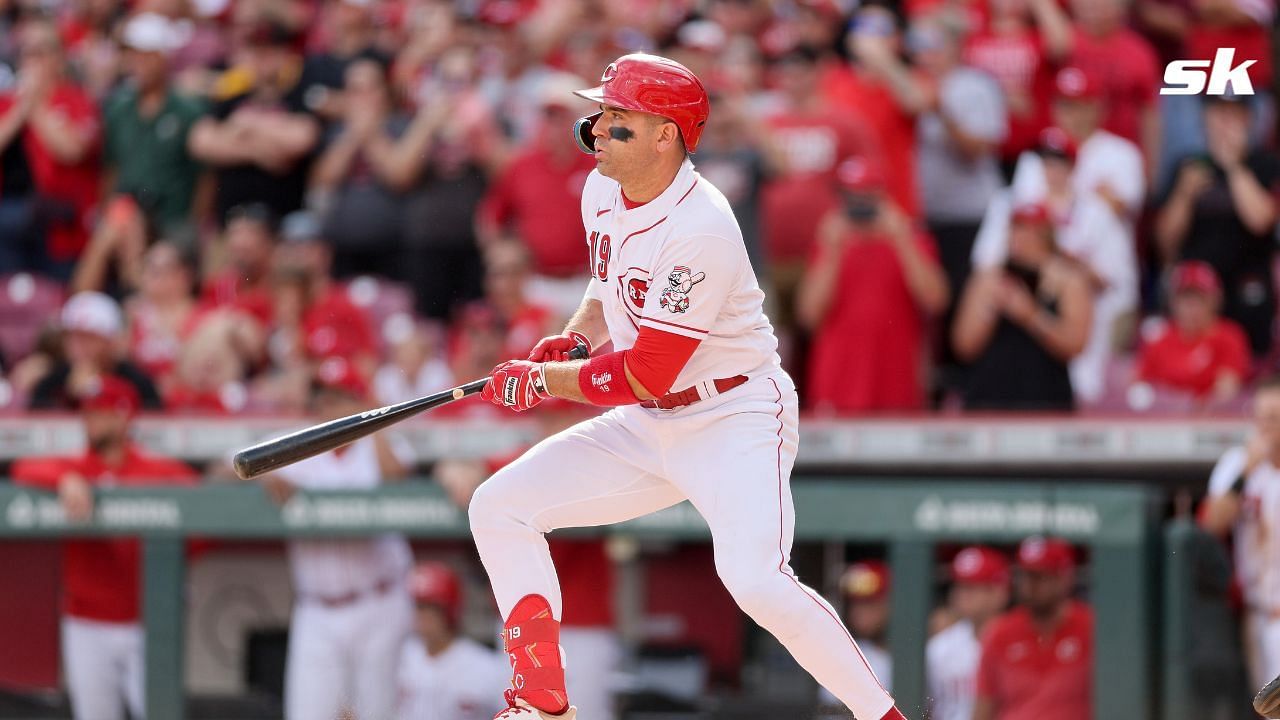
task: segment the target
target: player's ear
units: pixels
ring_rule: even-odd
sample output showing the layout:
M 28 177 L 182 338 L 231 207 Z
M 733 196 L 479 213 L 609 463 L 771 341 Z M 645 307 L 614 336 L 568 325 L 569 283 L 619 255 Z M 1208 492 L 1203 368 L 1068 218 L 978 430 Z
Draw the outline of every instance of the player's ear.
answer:
M 679 132 L 678 128 L 673 122 L 667 121 L 663 121 L 658 129 L 657 138 L 657 147 L 658 151 L 665 151 L 679 142 Z

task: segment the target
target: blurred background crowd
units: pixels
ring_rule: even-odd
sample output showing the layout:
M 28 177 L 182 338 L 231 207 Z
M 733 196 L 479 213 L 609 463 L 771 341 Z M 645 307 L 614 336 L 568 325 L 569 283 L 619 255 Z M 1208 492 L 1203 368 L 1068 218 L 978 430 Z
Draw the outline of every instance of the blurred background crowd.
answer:
M 5 0 L 0 6 L 0 348 L 8 385 L 0 398 L 15 407 L 57 408 L 78 383 L 113 366 L 136 384 L 148 408 L 203 413 L 299 411 L 314 367 L 333 355 L 352 361 L 385 402 L 480 375 L 562 325 L 587 281 L 578 194 L 593 163 L 568 137 L 572 120 L 593 110 L 569 91 L 592 85 L 608 61 L 631 50 L 668 54 L 693 68 L 713 94 L 711 121 L 695 165 L 732 201 L 782 340 L 781 352 L 809 412 L 844 415 L 966 409 L 1170 411 L 1233 408 L 1259 373 L 1274 368 L 1276 182 L 1270 3 L 1266 0 L 909 0 L 669 0 L 628 4 L 570 0 L 53 0 Z M 1236 82 L 1219 97 L 1160 95 L 1162 67 L 1173 58 L 1213 60 L 1219 48 L 1233 48 L 1254 92 Z

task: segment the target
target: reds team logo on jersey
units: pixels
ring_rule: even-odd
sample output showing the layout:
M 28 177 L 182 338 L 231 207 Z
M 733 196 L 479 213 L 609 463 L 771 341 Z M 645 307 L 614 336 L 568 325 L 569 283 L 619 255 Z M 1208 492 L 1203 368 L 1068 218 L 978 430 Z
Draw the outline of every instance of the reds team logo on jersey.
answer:
M 660 299 L 660 307 L 664 308 L 673 313 L 685 313 L 689 307 L 689 294 L 695 284 L 702 282 L 705 278 L 705 273 L 699 272 L 695 274 L 686 266 L 675 266 L 673 270 L 668 276 L 669 285 L 663 292 Z

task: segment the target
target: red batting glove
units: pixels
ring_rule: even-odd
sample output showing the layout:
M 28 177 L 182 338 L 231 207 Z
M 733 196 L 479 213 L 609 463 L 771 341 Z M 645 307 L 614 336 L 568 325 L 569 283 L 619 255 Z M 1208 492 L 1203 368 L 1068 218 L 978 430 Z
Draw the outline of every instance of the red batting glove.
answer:
M 527 359 L 532 362 L 563 361 L 568 360 L 568 353 L 581 344 L 589 357 L 591 350 L 591 344 L 585 335 L 575 331 L 570 331 L 564 334 L 546 337 L 539 341 L 531 351 Z
M 481 392 L 482 397 L 496 405 L 520 412 L 530 409 L 549 396 L 546 389 L 542 364 L 523 360 L 512 360 L 499 365 L 494 370 Z

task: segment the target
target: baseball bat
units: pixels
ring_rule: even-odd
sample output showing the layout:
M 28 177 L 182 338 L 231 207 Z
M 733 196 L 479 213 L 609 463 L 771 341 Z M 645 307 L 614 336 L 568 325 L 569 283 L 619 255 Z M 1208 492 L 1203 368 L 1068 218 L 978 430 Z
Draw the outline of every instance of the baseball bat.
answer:
M 236 474 L 246 480 L 342 446 L 426 411 L 480 392 L 488 381 L 486 377 L 440 392 L 403 402 L 361 412 L 315 425 L 246 448 L 234 454 L 233 463 Z M 583 359 L 587 354 L 582 345 L 569 352 L 569 359 Z

